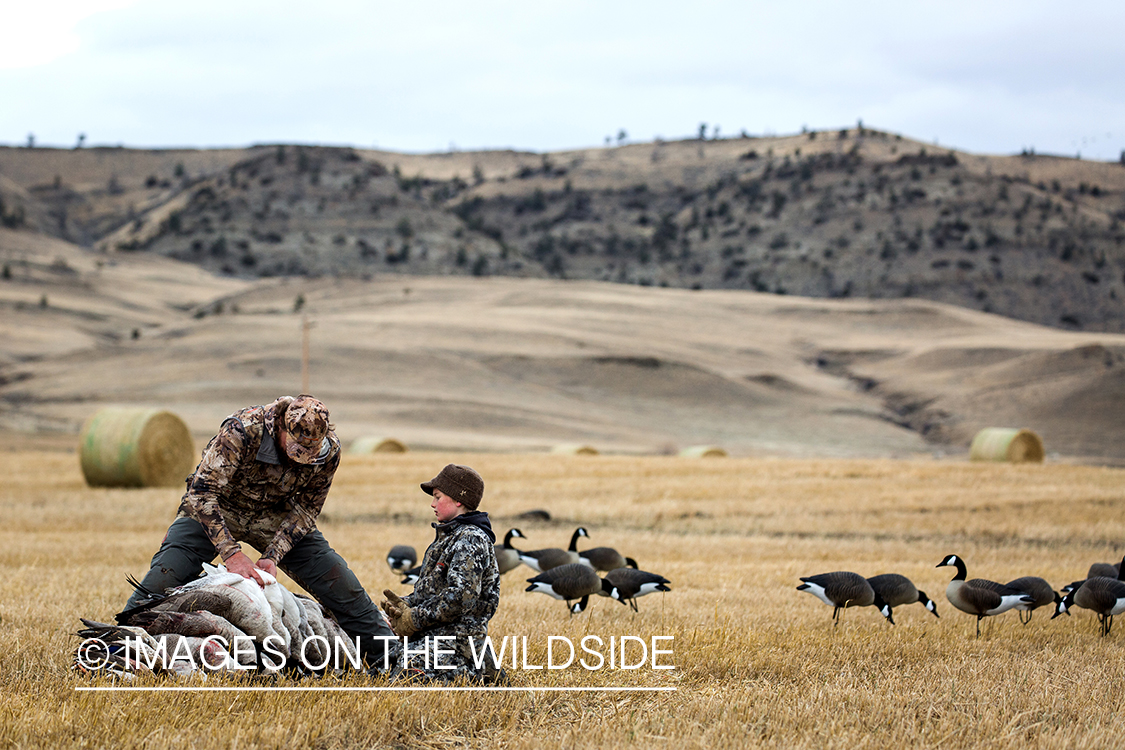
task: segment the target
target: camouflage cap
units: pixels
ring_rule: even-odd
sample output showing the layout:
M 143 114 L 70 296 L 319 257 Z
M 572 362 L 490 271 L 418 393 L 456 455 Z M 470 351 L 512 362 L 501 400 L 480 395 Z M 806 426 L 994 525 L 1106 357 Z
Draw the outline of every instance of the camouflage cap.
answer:
M 421 489 L 432 496 L 435 489 L 442 491 L 456 502 L 471 510 L 477 509 L 483 497 L 484 483 L 480 475 L 473 469 L 467 466 L 454 464 L 448 464 L 431 480 L 420 485 Z
M 286 453 L 291 460 L 304 464 L 315 464 L 323 462 L 332 449 L 327 436 L 331 426 L 329 422 L 329 412 L 322 402 L 308 395 L 302 394 L 290 403 L 283 416 L 282 425 L 289 438 L 286 442 Z

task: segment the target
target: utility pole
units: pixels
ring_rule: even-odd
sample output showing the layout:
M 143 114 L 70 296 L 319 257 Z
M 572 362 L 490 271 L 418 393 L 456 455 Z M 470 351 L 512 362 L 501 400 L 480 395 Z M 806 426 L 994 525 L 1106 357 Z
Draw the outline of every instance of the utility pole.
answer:
M 302 339 L 301 394 L 309 394 L 309 352 L 310 324 L 307 313 L 302 315 Z

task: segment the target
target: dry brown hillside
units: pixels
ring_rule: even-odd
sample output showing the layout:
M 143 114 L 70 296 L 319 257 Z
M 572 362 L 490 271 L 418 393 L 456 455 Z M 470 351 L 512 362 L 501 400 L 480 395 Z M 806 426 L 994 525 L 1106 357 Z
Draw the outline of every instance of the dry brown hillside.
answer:
M 172 408 L 203 439 L 234 409 L 300 390 L 301 314 L 311 319 L 311 390 L 329 403 L 341 438 L 392 435 L 415 447 L 539 451 L 561 443 L 587 442 L 605 452 L 658 453 L 696 444 L 720 444 L 736 455 L 881 456 L 963 452 L 975 431 L 989 425 L 1030 427 L 1042 433 L 1051 455 L 1110 463 L 1125 460 L 1125 336 L 1058 330 L 924 300 L 822 300 L 736 290 L 658 289 L 602 282 L 375 274 L 368 278 L 242 280 L 209 274 L 197 266 L 139 252 L 99 255 L 41 234 L 0 229 L 0 259 L 8 271 L 0 283 L 0 426 L 5 431 L 75 434 L 83 420 L 102 404 L 138 404 Z
M 423 274 L 587 279 L 679 288 L 741 289 L 827 298 L 922 298 L 1073 330 L 1125 332 L 1125 165 L 1047 156 L 985 156 L 962 153 L 867 128 L 779 137 L 663 142 L 542 154 L 505 151 L 416 154 L 293 146 L 207 151 L 60 150 L 0 148 L 0 173 L 21 186 L 49 216 L 46 232 L 110 251 L 153 252 L 189 261 L 228 276 Z

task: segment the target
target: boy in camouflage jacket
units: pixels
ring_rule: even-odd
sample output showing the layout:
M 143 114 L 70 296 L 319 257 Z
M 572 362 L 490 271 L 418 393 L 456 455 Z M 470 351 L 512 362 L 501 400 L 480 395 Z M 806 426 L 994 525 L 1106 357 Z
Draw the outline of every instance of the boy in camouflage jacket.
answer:
M 435 539 L 424 555 L 421 572 L 413 592 L 402 599 L 390 590 L 383 591 L 387 599 L 382 604 L 396 635 L 406 638 L 405 658 L 403 640 L 390 644 L 387 663 L 392 678 L 417 678 L 431 680 L 452 680 L 458 677 L 485 678 L 495 671 L 490 655 L 482 660 L 482 668 L 476 668 L 473 650 L 480 659 L 489 622 L 499 604 L 499 574 L 494 549 L 495 537 L 487 514 L 477 510 L 483 495 L 484 484 L 479 474 L 467 466 L 449 464 L 433 479 L 420 485 L 433 499 L 431 505 L 437 518 Z

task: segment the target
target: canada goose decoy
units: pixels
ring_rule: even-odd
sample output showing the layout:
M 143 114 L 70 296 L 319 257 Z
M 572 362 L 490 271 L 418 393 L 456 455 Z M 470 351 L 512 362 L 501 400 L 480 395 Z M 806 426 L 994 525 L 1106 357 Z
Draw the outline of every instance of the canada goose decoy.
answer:
M 413 567 L 417 564 L 417 555 L 416 551 L 412 546 L 404 545 L 394 545 L 390 551 L 386 559 L 388 564 L 392 571 L 401 574 Z
M 1120 564 L 1102 563 L 1092 563 L 1087 574 L 1087 578 L 1100 577 L 1106 577 L 1115 579 L 1119 578 Z
M 583 527 L 578 527 L 573 534 L 567 550 L 551 548 L 529 551 L 519 551 L 519 560 L 538 572 L 545 572 L 559 566 L 580 562 L 577 550 L 577 540 L 581 537 L 588 537 L 588 531 Z
M 908 578 L 899 574 L 880 574 L 866 579 L 874 590 L 883 600 L 891 611 L 896 606 L 914 603 L 920 603 L 936 617 L 940 617 L 936 610 L 936 604 L 922 591 L 918 590 Z
M 1112 578 L 1099 576 L 1087 579 L 1078 589 L 1069 592 L 1058 604 L 1052 619 L 1061 614 L 1069 614 L 1069 609 L 1075 605 L 1097 612 L 1102 637 L 1109 635 L 1112 625 L 1113 617 L 1125 611 L 1125 582 Z
M 1007 587 L 1025 592 L 1033 599 L 1033 603 L 1020 602 L 1015 607 L 1021 623 L 1025 625 L 1029 623 L 1035 609 L 1049 605 L 1057 605 L 1062 599 L 1047 581 L 1039 577 L 1028 576 L 1009 581 L 1006 585 Z M 1024 612 L 1028 613 L 1025 619 Z
M 875 606 L 892 625 L 894 624 L 891 609 L 865 578 L 856 573 L 844 571 L 836 571 L 802 578 L 797 590 L 812 594 L 828 605 L 834 608 L 833 615 L 834 627 L 838 626 L 839 611 L 844 608 L 852 607 Z
M 585 550 L 579 551 L 579 561 L 590 566 L 599 571 L 609 571 L 627 567 L 629 559 L 620 554 L 616 549 L 608 547 L 596 547 Z
M 404 576 L 400 582 L 401 584 L 414 586 L 416 584 L 420 576 L 421 570 L 421 565 L 412 568 L 404 572 Z
M 511 541 L 513 537 L 526 538 L 518 528 L 512 528 L 506 533 L 502 544 L 494 545 L 494 549 L 499 573 L 503 574 L 517 567 L 521 564 L 520 555 L 520 551 L 512 546 Z
M 958 571 L 947 587 L 946 596 L 950 603 L 959 610 L 976 616 L 976 636 L 980 636 L 980 621 L 983 617 L 996 615 L 1005 612 L 1021 603 L 1034 604 L 1035 600 L 1024 591 L 983 579 L 965 580 L 967 572 L 964 561 L 958 555 L 947 555 L 936 567 L 955 566 Z
M 1091 573 L 1100 565 L 1107 572 L 1116 568 L 1117 572 L 1116 576 L 1092 576 L 1083 581 L 1070 584 L 1071 588 L 1064 598 L 1056 604 L 1056 611 L 1052 618 L 1064 613 L 1069 614 L 1069 609 L 1075 605 L 1095 611 L 1098 615 L 1102 637 L 1107 636 L 1111 630 L 1113 617 L 1125 611 L 1125 557 L 1118 565 L 1103 564 L 1093 564 L 1090 569 Z
M 602 580 L 590 566 L 580 563 L 569 563 L 549 569 L 527 580 L 530 585 L 525 590 L 531 592 L 539 592 L 567 602 L 568 609 L 572 615 L 584 611 L 591 595 L 604 591 L 612 598 L 620 600 L 619 594 L 609 582 Z M 570 605 L 573 600 L 578 600 L 576 604 Z
M 663 592 L 671 591 L 669 580 L 657 574 L 636 569 L 635 564 L 631 567 L 622 567 L 608 571 L 603 579 L 618 592 L 618 598 L 623 604 L 627 602 L 634 612 L 638 611 L 636 599 L 658 591 Z

